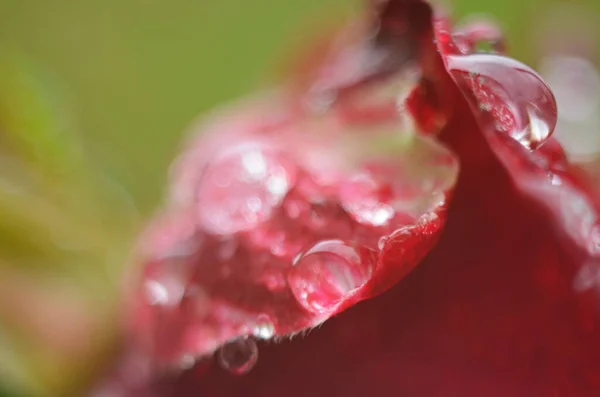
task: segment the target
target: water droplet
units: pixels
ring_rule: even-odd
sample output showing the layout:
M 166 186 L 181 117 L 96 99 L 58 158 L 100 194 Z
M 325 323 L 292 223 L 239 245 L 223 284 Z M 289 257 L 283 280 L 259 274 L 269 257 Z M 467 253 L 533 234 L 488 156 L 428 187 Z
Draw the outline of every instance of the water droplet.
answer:
M 238 146 L 223 153 L 207 166 L 202 176 L 196 195 L 197 216 L 201 226 L 210 232 L 217 234 L 228 234 L 250 229 L 257 224 L 265 221 L 270 217 L 272 212 L 281 202 L 294 182 L 294 167 L 286 158 L 272 148 L 265 145 L 253 144 L 247 144 Z
M 250 338 L 241 338 L 229 342 L 222 346 L 217 352 L 217 360 L 222 368 L 232 373 L 240 375 L 249 372 L 256 364 L 258 357 L 258 348 L 254 339 Z
M 332 311 L 355 291 L 362 286 L 370 279 L 374 263 L 374 256 L 371 250 L 354 246 L 341 240 L 327 240 L 316 244 L 302 254 L 295 262 L 288 274 L 288 283 L 292 292 L 302 307 L 313 313 L 324 314 Z
M 453 55 L 447 57 L 447 65 L 450 72 L 469 100 L 474 101 L 478 109 L 492 109 L 484 115 L 492 118 L 498 130 L 504 131 L 526 148 L 532 150 L 541 146 L 553 132 L 557 121 L 557 107 L 555 99 L 551 91 L 547 85 L 537 73 L 527 66 L 515 60 L 500 55 L 490 54 L 474 54 L 472 55 Z
M 387 203 L 390 199 L 392 194 L 390 187 L 385 184 L 378 184 L 369 174 L 360 174 L 352 178 L 349 182 L 342 184 L 340 195 L 342 206 L 348 213 L 360 223 L 375 226 L 382 226 L 388 223 L 394 217 L 395 212 L 391 205 Z
M 590 289 L 595 288 L 600 284 L 600 267 L 597 262 L 593 261 L 589 261 L 583 264 L 575 276 L 573 282 L 573 286 L 576 291 L 585 291 Z
M 456 29 L 456 31 L 453 35 L 453 40 L 458 49 L 464 54 L 481 53 L 503 53 L 506 47 L 503 35 L 500 28 L 495 22 L 486 18 L 476 17 L 469 20 L 462 24 L 463 26 Z
M 252 330 L 254 336 L 260 339 L 266 340 L 272 338 L 275 332 L 275 328 L 273 323 L 268 316 L 264 315 L 260 315 L 257 320 L 256 324 Z
M 590 228 L 589 236 L 588 237 L 587 252 L 596 257 L 600 255 L 600 225 L 596 224 Z
M 192 368 L 196 363 L 196 359 L 193 355 L 187 354 L 180 359 L 179 366 L 182 370 L 186 370 Z
M 184 296 L 186 280 L 186 269 L 185 262 L 177 261 L 157 261 L 150 264 L 146 270 L 146 278 L 143 285 L 144 292 L 147 303 L 151 305 L 164 306 L 174 306 L 178 304 Z

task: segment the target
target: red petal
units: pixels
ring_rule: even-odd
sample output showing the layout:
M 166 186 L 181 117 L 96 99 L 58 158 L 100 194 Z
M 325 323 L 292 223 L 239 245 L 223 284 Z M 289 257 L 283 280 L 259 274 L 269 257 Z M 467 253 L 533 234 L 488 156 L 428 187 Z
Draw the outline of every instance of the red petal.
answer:
M 171 363 L 186 358 L 208 356 L 225 343 L 239 337 L 254 336 L 265 339 L 289 336 L 316 326 L 359 301 L 369 298 L 386 290 L 411 271 L 437 241 L 445 220 L 447 197 L 455 181 L 457 164 L 452 154 L 429 138 L 415 136 L 413 132 L 399 130 L 396 124 L 372 124 L 367 128 L 333 117 L 316 117 L 290 111 L 285 96 L 271 94 L 263 101 L 257 100 L 232 108 L 204 124 L 174 169 L 173 193 L 164 216 L 155 223 L 141 243 L 145 271 L 133 321 L 134 331 L 148 345 L 158 361 Z
M 427 397 L 455 395 L 465 397 L 597 396 L 600 392 L 600 319 L 597 312 L 597 296 L 594 290 L 580 288 L 596 280 L 593 234 L 597 203 L 582 181 L 575 176 L 556 143 L 550 140 L 540 150 L 531 152 L 493 126 L 494 118 L 474 107 L 469 89 L 461 93 L 448 75 L 440 57 L 425 41 L 419 44 L 422 86 L 410 97 L 409 106 L 422 126 L 427 126 L 432 114 L 443 113 L 448 119 L 439 136 L 461 157 L 462 169 L 442 239 L 413 273 L 386 293 L 358 305 L 301 338 L 288 342 L 259 344 L 260 356 L 256 367 L 245 376 L 236 377 L 214 365 L 186 372 L 175 385 L 174 395 L 249 396 L 362 395 Z M 415 22 L 426 37 L 433 25 L 410 13 L 415 9 L 429 9 L 423 1 L 382 1 L 385 17 L 398 7 L 400 18 L 384 19 L 383 28 Z M 446 57 L 446 40 L 451 37 L 437 35 L 438 43 Z M 389 251 L 407 254 L 403 248 L 412 244 L 410 237 L 401 248 Z M 363 79 L 355 78 L 352 84 L 340 84 L 340 92 Z M 364 76 L 366 81 L 379 74 L 371 71 Z M 561 177 L 562 184 L 552 184 L 555 176 Z M 571 239 L 562 238 L 561 230 L 565 230 Z M 411 45 L 420 38 L 409 35 Z M 563 205 L 576 201 L 576 206 Z

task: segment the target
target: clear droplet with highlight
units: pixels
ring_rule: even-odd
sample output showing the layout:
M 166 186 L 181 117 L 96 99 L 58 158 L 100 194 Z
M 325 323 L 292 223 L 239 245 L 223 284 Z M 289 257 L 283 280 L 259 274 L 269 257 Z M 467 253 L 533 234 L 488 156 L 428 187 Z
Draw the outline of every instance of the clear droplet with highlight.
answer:
M 280 153 L 267 145 L 255 143 L 240 145 L 221 154 L 205 168 L 196 193 L 196 208 L 198 220 L 201 227 L 212 233 L 224 235 L 250 229 L 270 218 L 273 211 L 282 201 L 294 182 L 294 166 Z
M 146 302 L 150 305 L 155 306 L 162 306 L 173 307 L 179 304 L 185 293 L 185 286 L 187 282 L 187 276 L 186 265 L 184 261 L 179 259 L 172 259 L 170 260 L 160 260 L 150 263 L 145 270 L 146 273 L 143 288 Z
M 241 338 L 229 342 L 222 346 L 217 352 L 217 359 L 220 366 L 224 369 L 234 374 L 240 375 L 248 372 L 255 366 L 258 359 L 258 348 L 255 340 L 251 338 Z
M 255 337 L 260 339 L 267 340 L 273 337 L 275 332 L 275 327 L 273 323 L 270 318 L 266 315 L 259 315 L 257 319 L 256 323 L 253 328 L 252 332 Z
M 458 171 L 458 162 L 452 153 L 433 139 L 421 136 L 411 131 L 399 131 L 392 130 L 370 131 L 368 135 L 360 135 L 346 134 L 344 143 L 345 157 L 353 159 L 359 171 L 350 168 L 339 187 L 338 193 L 341 206 L 350 217 L 360 224 L 372 227 L 381 227 L 389 231 L 401 224 L 410 223 L 439 206 L 447 190 L 454 184 Z
M 355 246 L 349 243 L 339 240 L 326 240 L 316 244 L 299 256 L 288 273 L 288 283 L 292 292 L 300 305 L 309 312 L 320 314 L 326 314 L 332 311 L 345 300 L 351 297 L 353 293 L 365 284 L 371 277 L 375 261 L 374 253 L 367 248 Z
M 395 216 L 395 211 L 390 203 L 393 193 L 390 185 L 385 183 L 380 183 L 366 173 L 362 173 L 354 176 L 346 183 L 342 185 L 340 193 L 341 204 L 346 211 L 355 219 L 360 223 L 375 226 L 382 226 L 387 224 Z
M 448 70 L 469 100 L 474 101 L 480 112 L 494 121 L 496 131 L 507 134 L 529 150 L 533 150 L 543 145 L 553 132 L 557 122 L 557 106 L 556 101 L 549 87 L 537 73 L 527 66 L 515 60 L 504 56 L 493 54 L 473 54 L 471 55 L 451 55 L 446 58 Z
M 458 49 L 464 54 L 483 53 L 501 53 L 505 52 L 506 46 L 504 38 L 501 30 L 497 23 L 486 18 L 476 17 L 464 22 L 461 27 L 457 27 L 453 35 L 453 40 Z

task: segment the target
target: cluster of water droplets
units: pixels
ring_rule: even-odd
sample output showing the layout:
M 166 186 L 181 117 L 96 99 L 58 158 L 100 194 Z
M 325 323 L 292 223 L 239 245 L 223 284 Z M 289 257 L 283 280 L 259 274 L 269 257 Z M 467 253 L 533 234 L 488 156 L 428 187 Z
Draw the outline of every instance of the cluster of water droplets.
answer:
M 272 212 L 281 202 L 294 182 L 294 166 L 287 164 L 282 154 L 275 152 L 267 145 L 258 143 L 251 143 L 234 147 L 220 154 L 205 167 L 196 195 L 197 207 L 197 215 L 204 228 L 214 233 L 223 235 L 249 229 L 269 218 Z
M 176 199 L 167 215 L 150 228 L 142 250 L 147 261 L 142 293 L 145 306 L 139 312 L 140 321 L 149 321 L 151 348 L 165 363 L 194 363 L 196 359 L 212 353 L 221 367 L 235 374 L 247 373 L 257 362 L 258 341 L 269 341 L 278 336 L 293 334 L 312 327 L 369 295 L 362 292 L 373 278 L 380 265 L 378 257 L 396 230 L 414 225 L 426 214 L 434 213 L 444 206 L 446 195 L 456 181 L 458 163 L 453 154 L 429 137 L 421 137 L 414 131 L 400 129 L 396 122 L 368 125 L 347 123 L 327 114 L 278 126 L 242 132 L 233 112 L 220 121 L 237 128 L 213 128 L 218 133 L 202 135 L 191 156 L 185 152 L 184 169 L 179 169 L 188 185 L 193 180 L 194 186 L 184 186 L 182 198 Z M 259 114 L 254 125 L 260 125 L 265 119 Z

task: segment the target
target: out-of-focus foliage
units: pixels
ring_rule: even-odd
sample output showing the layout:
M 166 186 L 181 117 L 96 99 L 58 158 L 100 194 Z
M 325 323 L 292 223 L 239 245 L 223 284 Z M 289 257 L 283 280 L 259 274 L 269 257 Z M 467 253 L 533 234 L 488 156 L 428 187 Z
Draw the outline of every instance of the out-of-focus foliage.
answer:
M 52 394 L 74 387 L 85 379 L 93 369 L 92 365 L 73 366 L 73 362 L 92 362 L 104 353 L 114 331 L 108 327 L 115 314 L 115 302 L 118 296 L 117 288 L 122 266 L 126 262 L 127 247 L 135 228 L 134 211 L 126 196 L 86 162 L 63 110 L 58 91 L 32 63 L 7 49 L 0 57 L 0 268 L 0 370 L 6 387 L 40 395 Z
M 291 1 L 261 0 L 106 0 L 102 1 L 42 0 L 0 0 L 0 397 L 10 392 L 44 396 L 70 393 L 94 371 L 115 334 L 120 282 L 129 249 L 139 221 L 147 217 L 158 203 L 171 159 L 178 146 L 182 130 L 199 114 L 216 104 L 241 95 L 272 79 L 275 64 L 295 49 L 289 46 L 310 37 L 330 19 L 335 20 L 358 4 L 358 0 L 313 0 Z M 543 40 L 549 30 L 560 36 L 560 24 L 548 24 L 547 14 L 556 6 L 573 4 L 591 15 L 600 16 L 600 2 L 593 0 L 570 1 L 548 0 L 448 0 L 456 16 L 478 13 L 493 14 L 506 31 L 510 50 L 515 57 L 535 65 L 550 47 Z M 590 31 L 591 42 L 600 38 Z M 598 53 L 588 55 L 597 63 Z

